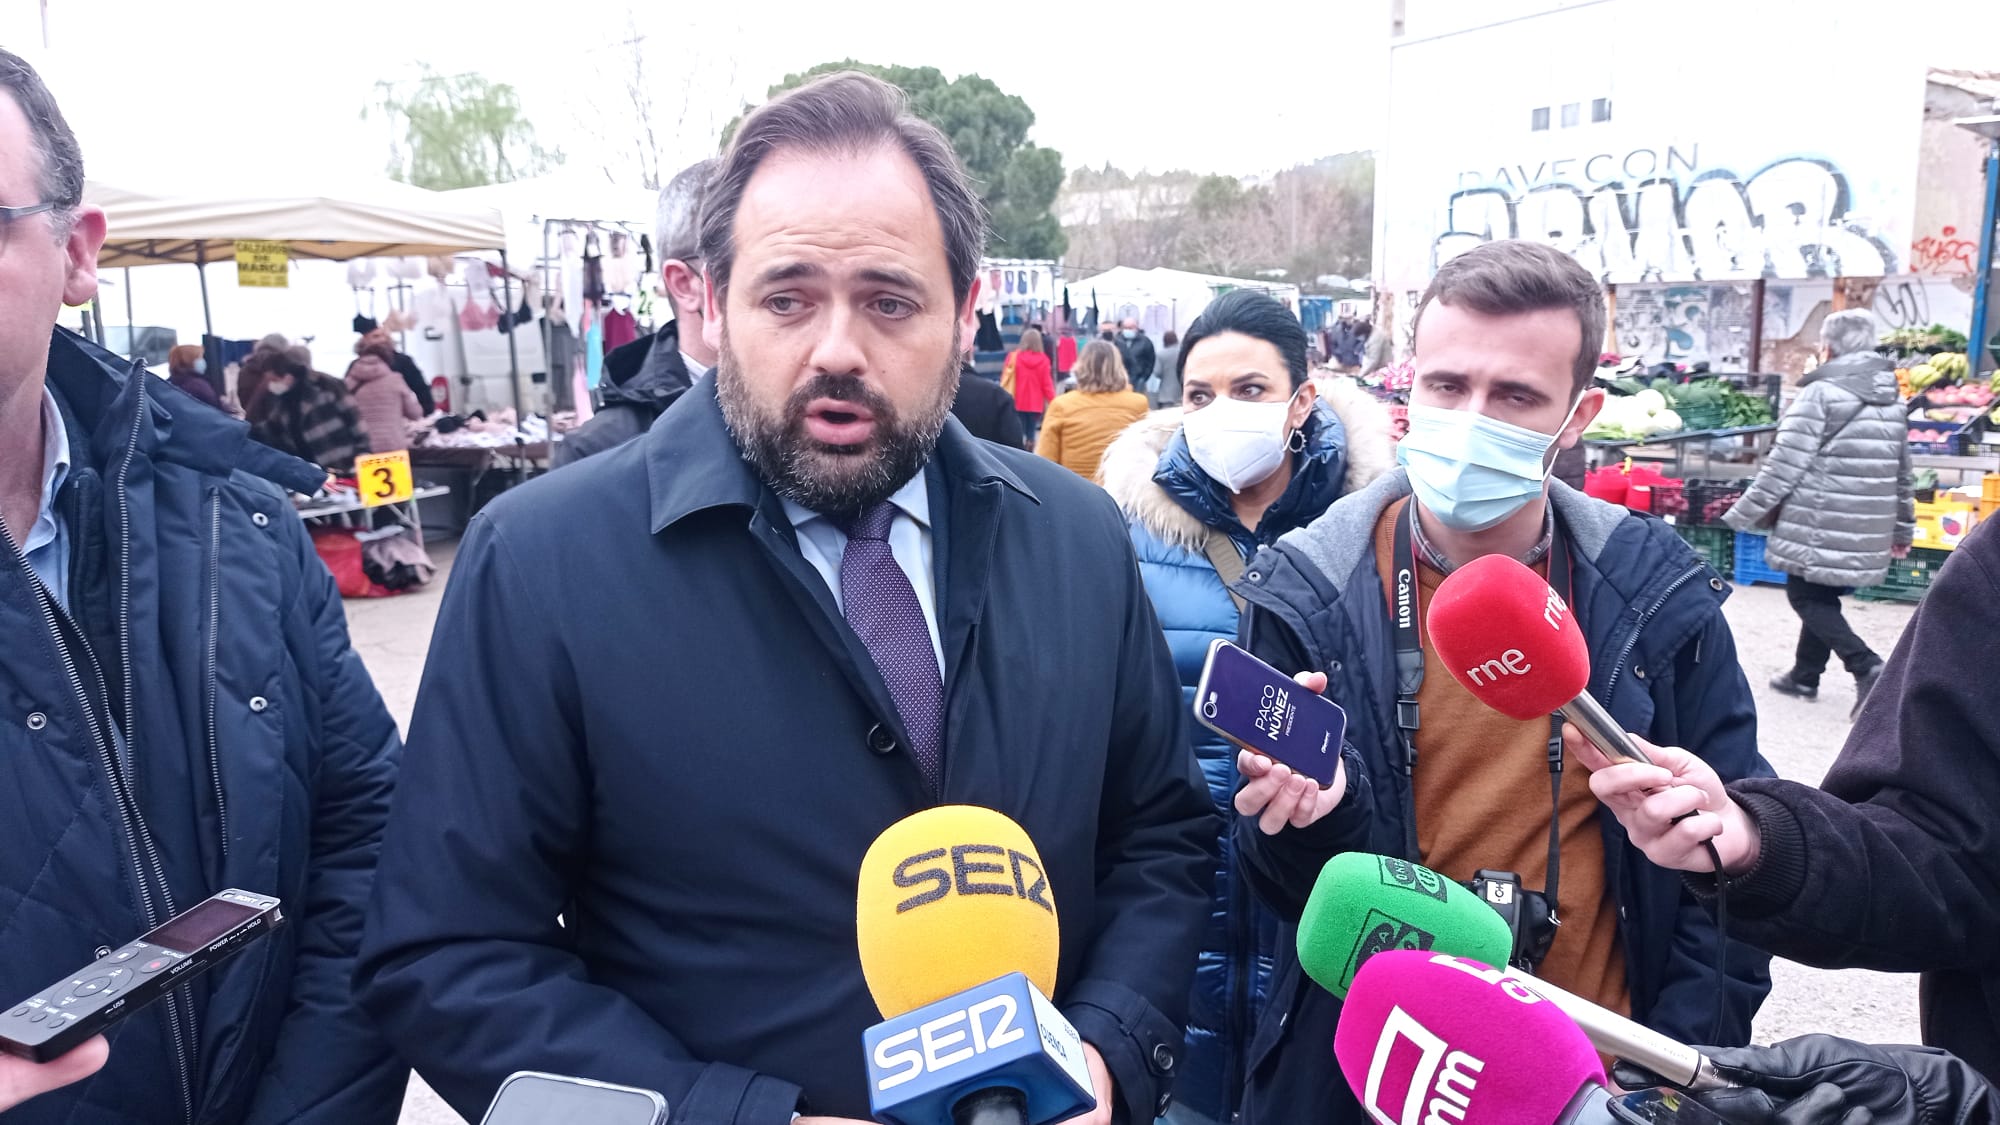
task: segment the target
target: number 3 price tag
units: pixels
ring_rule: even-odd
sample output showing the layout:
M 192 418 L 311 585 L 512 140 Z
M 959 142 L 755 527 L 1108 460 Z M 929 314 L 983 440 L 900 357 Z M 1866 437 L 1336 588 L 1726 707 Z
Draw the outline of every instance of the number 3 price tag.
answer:
M 359 455 L 355 460 L 356 475 L 361 500 L 364 507 L 374 507 L 410 500 L 414 492 L 410 458 L 406 449 L 384 453 Z

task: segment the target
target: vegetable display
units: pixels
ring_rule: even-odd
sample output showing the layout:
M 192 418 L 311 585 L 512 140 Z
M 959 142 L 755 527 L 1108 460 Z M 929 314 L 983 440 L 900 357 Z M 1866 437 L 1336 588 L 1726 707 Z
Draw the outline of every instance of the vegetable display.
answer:
M 1585 435 L 1590 440 L 1641 441 L 1671 433 L 1755 426 L 1774 421 L 1767 399 L 1747 394 L 1720 380 L 1702 379 L 1678 386 L 1659 378 L 1652 386 L 1628 395 L 1612 395 Z

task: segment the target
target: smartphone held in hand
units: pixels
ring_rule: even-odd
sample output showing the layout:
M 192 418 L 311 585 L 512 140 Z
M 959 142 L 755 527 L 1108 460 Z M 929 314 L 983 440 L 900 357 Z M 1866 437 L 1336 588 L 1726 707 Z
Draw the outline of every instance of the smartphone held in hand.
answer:
M 1194 700 L 1194 717 L 1198 723 L 1240 747 L 1280 763 L 1328 788 L 1335 781 L 1346 724 L 1346 714 L 1337 704 L 1299 685 L 1295 680 L 1227 641 L 1217 640 L 1211 644 Z
M 615 1085 L 574 1077 L 525 1071 L 515 1073 L 503 1082 L 481 1125 L 662 1125 L 668 1119 L 668 1107 L 661 1095 L 654 1091 Z

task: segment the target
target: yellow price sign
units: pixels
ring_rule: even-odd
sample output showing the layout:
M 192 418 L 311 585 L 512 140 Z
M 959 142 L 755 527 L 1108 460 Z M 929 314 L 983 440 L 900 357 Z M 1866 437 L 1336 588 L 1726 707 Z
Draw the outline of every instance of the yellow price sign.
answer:
M 410 459 L 407 449 L 379 454 L 365 454 L 356 457 L 355 466 L 360 496 L 364 507 L 374 507 L 406 501 L 413 497 L 414 490 Z
M 288 288 L 289 274 L 289 244 L 282 241 L 236 240 L 234 246 L 239 287 L 263 287 Z

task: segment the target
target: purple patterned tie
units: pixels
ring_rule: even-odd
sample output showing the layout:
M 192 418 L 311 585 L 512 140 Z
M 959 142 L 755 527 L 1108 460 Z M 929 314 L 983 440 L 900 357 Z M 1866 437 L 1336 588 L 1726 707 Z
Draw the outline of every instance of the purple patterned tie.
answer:
M 942 690 L 937 657 L 920 603 L 908 576 L 894 558 L 887 536 L 897 511 L 893 504 L 885 500 L 857 514 L 846 527 L 849 540 L 842 558 L 840 573 L 843 615 L 867 648 L 888 689 L 913 745 L 911 750 L 932 793 L 942 792 L 941 714 Z

